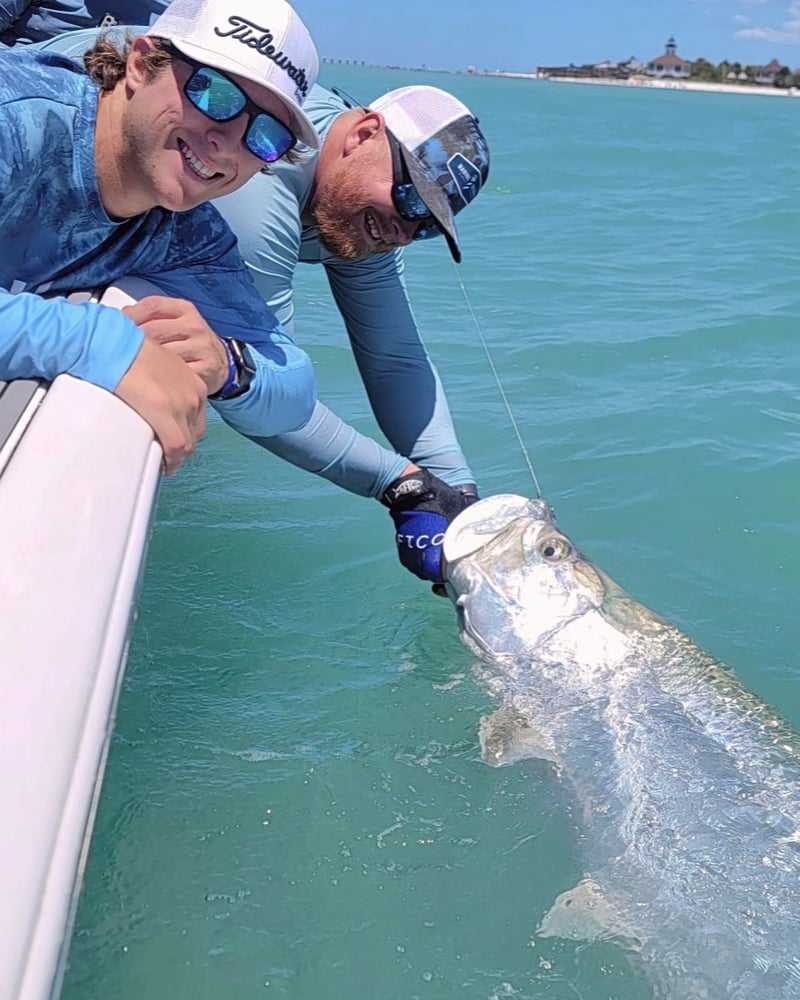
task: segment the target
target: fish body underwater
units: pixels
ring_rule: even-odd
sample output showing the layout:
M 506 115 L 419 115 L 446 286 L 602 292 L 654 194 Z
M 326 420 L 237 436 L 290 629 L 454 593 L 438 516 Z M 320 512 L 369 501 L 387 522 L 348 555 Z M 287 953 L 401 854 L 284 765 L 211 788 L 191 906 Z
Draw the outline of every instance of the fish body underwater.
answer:
M 800 996 L 800 740 L 770 708 L 744 689 L 731 672 L 672 625 L 629 596 L 583 555 L 556 526 L 547 502 L 508 494 L 483 499 L 465 510 L 447 530 L 444 547 L 448 594 L 456 605 L 461 638 L 487 663 L 491 689 L 502 695 L 503 706 L 480 723 L 484 759 L 495 766 L 534 756 L 549 760 L 577 800 L 584 878 L 559 896 L 538 927 L 539 936 L 617 942 L 640 964 L 658 1000 L 797 1000 Z

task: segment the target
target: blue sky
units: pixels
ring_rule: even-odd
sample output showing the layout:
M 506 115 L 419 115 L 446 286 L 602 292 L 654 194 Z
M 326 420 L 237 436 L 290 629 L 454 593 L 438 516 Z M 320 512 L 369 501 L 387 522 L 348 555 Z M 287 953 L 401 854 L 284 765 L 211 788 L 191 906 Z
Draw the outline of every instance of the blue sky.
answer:
M 633 56 L 644 63 L 662 52 L 669 37 L 674 35 L 680 56 L 691 60 L 703 57 L 716 64 L 725 58 L 745 64 L 766 64 L 774 57 L 794 70 L 800 67 L 800 0 L 566 0 L 460 0 L 293 0 L 293 4 L 309 26 L 322 56 L 376 63 L 449 69 L 476 68 L 532 71 L 536 66 L 623 60 Z

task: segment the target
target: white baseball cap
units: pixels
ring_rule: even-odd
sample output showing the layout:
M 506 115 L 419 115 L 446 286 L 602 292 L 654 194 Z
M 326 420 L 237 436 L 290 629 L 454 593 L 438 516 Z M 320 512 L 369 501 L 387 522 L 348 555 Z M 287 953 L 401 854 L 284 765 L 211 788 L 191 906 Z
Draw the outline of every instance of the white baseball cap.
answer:
M 269 90 L 286 108 L 292 130 L 299 141 L 314 149 L 319 148 L 319 136 L 301 106 L 316 81 L 319 68 L 319 56 L 308 29 L 292 7 L 284 0 L 174 0 L 146 31 L 147 35 L 165 39 L 187 56 L 214 69 L 235 74 Z
M 398 143 L 406 168 L 415 188 L 443 232 L 455 262 L 461 262 L 461 252 L 453 216 L 475 198 L 488 177 L 490 158 L 488 143 L 479 126 L 478 120 L 463 103 L 449 93 L 438 88 L 421 85 L 414 85 L 393 90 L 370 103 L 370 109 L 382 113 L 386 127 Z

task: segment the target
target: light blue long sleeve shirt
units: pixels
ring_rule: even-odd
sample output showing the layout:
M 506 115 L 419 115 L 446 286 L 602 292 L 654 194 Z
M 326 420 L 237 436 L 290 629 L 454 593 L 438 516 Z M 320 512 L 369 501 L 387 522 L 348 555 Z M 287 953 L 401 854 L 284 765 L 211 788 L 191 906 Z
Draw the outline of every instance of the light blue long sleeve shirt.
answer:
M 440 379 L 420 337 L 404 281 L 403 250 L 374 255 L 357 262 L 347 262 L 326 251 L 315 227 L 302 225 L 302 214 L 312 193 L 317 156 L 298 164 L 277 163 L 271 176 L 260 175 L 216 204 L 235 232 L 259 290 L 285 327 L 293 331 L 293 274 L 298 263 L 322 264 L 341 316 L 376 420 L 394 452 L 356 431 L 318 400 L 311 419 L 301 431 L 258 441 L 269 450 L 356 493 L 378 497 L 412 459 L 453 485 L 475 482 L 459 445 Z M 316 85 L 303 106 L 323 139 L 337 116 L 347 109 L 338 97 Z
M 257 370 L 249 391 L 236 399 L 213 403 L 225 420 L 242 433 L 256 437 L 297 429 L 307 423 L 315 400 L 312 365 L 264 303 L 238 251 L 233 233 L 210 204 L 179 214 L 156 208 L 126 221 L 112 221 L 101 204 L 94 163 L 94 139 L 98 89 L 74 62 L 58 55 L 29 48 L 0 51 L 0 378 L 40 377 L 50 379 L 64 371 L 113 391 L 142 346 L 143 332 L 120 311 L 92 303 L 74 305 L 59 297 L 76 290 L 99 288 L 129 274 L 147 278 L 168 295 L 192 301 L 217 335 L 242 339 L 250 344 Z
M 262 296 L 286 330 L 293 333 L 293 279 L 298 263 L 322 264 L 342 319 L 376 420 L 391 448 L 357 431 L 318 400 L 308 421 L 300 430 L 279 435 L 250 435 L 257 443 L 294 464 L 360 495 L 379 497 L 411 460 L 453 485 L 476 482 L 460 448 L 441 381 L 423 343 L 408 297 L 404 277 L 403 250 L 380 254 L 352 264 L 335 257 L 322 246 L 316 227 L 302 225 L 301 217 L 312 193 L 317 161 L 316 154 L 296 164 L 274 163 L 272 175 L 256 175 L 240 190 L 215 202 L 238 238 L 240 248 Z M 337 116 L 347 109 L 337 97 L 316 85 L 303 105 L 323 139 Z M 71 32 L 41 45 L 79 59 L 94 42 L 96 30 Z

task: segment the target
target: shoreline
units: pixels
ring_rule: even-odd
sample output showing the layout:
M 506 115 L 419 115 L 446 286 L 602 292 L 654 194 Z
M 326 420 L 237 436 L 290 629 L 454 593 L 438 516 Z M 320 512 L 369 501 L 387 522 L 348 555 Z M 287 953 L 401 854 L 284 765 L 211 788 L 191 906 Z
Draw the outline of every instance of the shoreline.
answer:
M 390 71 L 417 72 L 472 76 L 482 78 L 510 78 L 570 84 L 661 90 L 671 90 L 731 94 L 740 94 L 769 97 L 800 98 L 800 87 L 783 89 L 765 85 L 705 82 L 685 80 L 638 77 L 623 79 L 610 79 L 606 77 L 577 77 L 548 75 L 544 73 L 503 70 L 448 69 L 425 66 L 413 66 L 362 64 Z M 342 61 L 327 57 L 320 61 L 333 65 Z
M 800 89 L 794 88 L 781 89 L 767 86 L 711 83 L 692 81 L 635 78 L 624 80 L 613 80 L 597 77 L 570 77 L 540 76 L 536 78 L 558 83 L 582 84 L 606 86 L 631 87 L 639 89 L 655 89 L 753 95 L 771 97 L 789 97 L 800 98 Z

